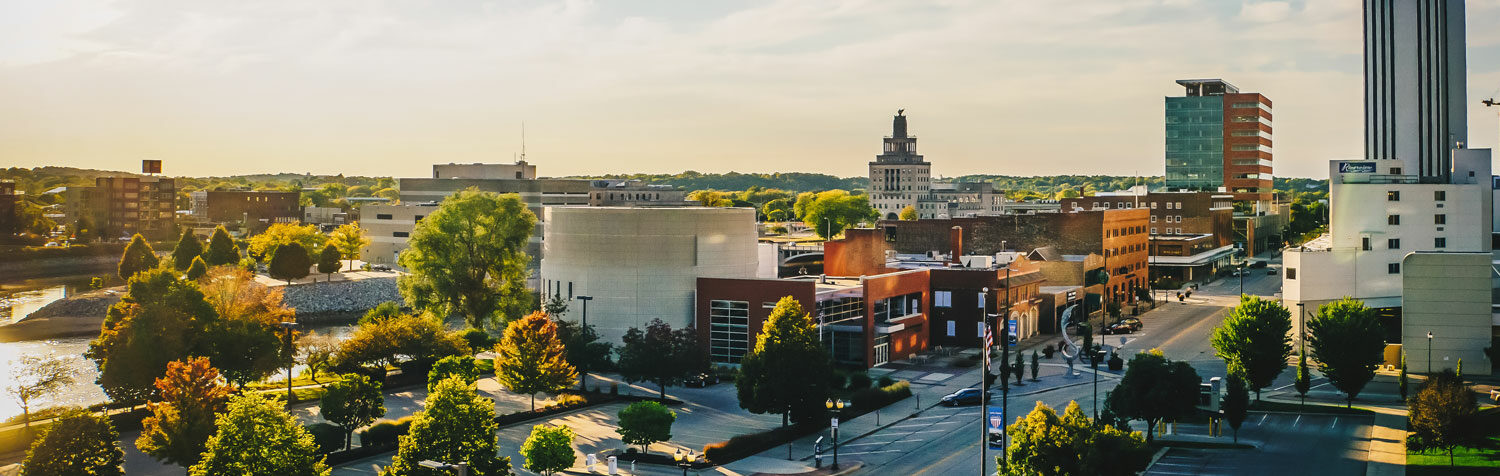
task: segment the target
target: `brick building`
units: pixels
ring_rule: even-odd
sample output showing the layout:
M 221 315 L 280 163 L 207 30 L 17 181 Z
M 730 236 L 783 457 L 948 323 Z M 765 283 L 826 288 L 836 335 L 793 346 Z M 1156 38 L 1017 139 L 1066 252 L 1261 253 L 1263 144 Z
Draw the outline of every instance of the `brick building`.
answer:
M 302 210 L 300 204 L 300 191 L 207 190 L 193 192 L 189 194 L 192 205 L 192 214 L 196 219 L 217 224 L 238 223 L 251 233 L 262 231 L 274 223 L 295 223 L 302 220 Z
M 138 233 L 149 239 L 156 240 L 171 239 L 176 233 L 175 221 L 176 207 L 174 179 L 154 176 L 137 177 L 98 177 L 94 188 L 86 194 L 78 195 L 89 199 L 88 213 L 92 214 L 102 237 L 107 238 L 117 237 L 126 238 Z
M 1180 280 L 1202 280 L 1210 278 L 1222 267 L 1228 266 L 1234 254 L 1235 235 L 1233 195 L 1218 193 L 1182 191 L 1146 192 L 1142 188 L 1126 192 L 1104 193 L 1089 197 L 1062 199 L 1063 210 L 1150 209 L 1149 237 L 1150 241 L 1149 260 L 1153 279 L 1160 275 Z

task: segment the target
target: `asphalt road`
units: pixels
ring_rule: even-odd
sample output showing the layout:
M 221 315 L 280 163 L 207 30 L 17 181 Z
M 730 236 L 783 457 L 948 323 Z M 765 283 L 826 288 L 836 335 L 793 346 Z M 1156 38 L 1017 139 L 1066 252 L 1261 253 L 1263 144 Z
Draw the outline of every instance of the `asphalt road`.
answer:
M 1255 445 L 1258 449 L 1200 449 L 1172 448 L 1144 475 L 1151 476 L 1282 474 L 1317 474 L 1322 476 L 1365 475 L 1372 416 L 1314 414 L 1310 415 L 1254 413 L 1242 425 L 1239 434 L 1239 442 Z M 1181 431 L 1201 434 L 1205 429 L 1201 426 L 1179 425 Z

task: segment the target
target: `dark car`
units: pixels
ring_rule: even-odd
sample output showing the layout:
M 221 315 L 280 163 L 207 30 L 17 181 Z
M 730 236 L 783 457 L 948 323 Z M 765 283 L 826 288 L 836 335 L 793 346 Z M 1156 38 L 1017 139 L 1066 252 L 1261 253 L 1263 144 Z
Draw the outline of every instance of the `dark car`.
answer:
M 939 403 L 946 406 L 954 406 L 978 404 L 981 402 L 981 391 L 976 388 L 965 388 L 941 398 Z
M 1119 323 L 1131 326 L 1133 331 L 1140 331 L 1143 327 L 1143 323 L 1138 318 L 1130 317 L 1127 317 L 1120 319 Z
M 1102 333 L 1106 335 L 1129 334 L 1134 332 L 1134 328 L 1128 324 L 1120 323 L 1114 323 L 1116 324 L 1111 324 L 1103 328 Z
M 691 387 L 700 388 L 719 383 L 719 379 L 716 374 L 700 373 L 689 377 L 685 380 L 684 385 L 687 387 Z
M 1278 274 L 1278 270 L 1274 268 L 1270 268 L 1266 271 L 1268 275 L 1276 275 Z

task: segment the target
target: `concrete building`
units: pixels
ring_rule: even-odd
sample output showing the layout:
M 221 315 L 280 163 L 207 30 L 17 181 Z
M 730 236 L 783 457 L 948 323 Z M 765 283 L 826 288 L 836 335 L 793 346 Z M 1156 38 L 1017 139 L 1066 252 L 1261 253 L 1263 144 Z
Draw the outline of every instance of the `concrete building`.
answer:
M 1206 192 L 1174 191 L 1147 192 L 1143 186 L 1130 191 L 1100 193 L 1090 197 L 1072 198 L 1061 200 L 1066 210 L 1095 210 L 1145 208 L 1150 210 L 1150 247 L 1149 258 L 1153 281 L 1160 276 L 1189 281 L 1210 279 L 1222 268 L 1229 266 L 1235 250 L 1235 234 L 1233 226 L 1233 196 L 1229 194 Z
M 1465 13 L 1463 0 L 1364 0 L 1365 156 L 1367 160 L 1399 160 L 1402 164 L 1397 174 L 1413 175 L 1425 182 L 1447 183 L 1451 172 L 1449 151 L 1467 143 Z
M 1490 253 L 1436 252 L 1417 251 L 1407 254 L 1402 261 L 1403 307 L 1401 333 L 1409 372 L 1423 373 L 1445 369 L 1455 369 L 1459 361 L 1463 362 L 1463 373 L 1467 375 L 1491 375 L 1493 365 L 1482 349 L 1491 346 L 1497 323 L 1492 310 L 1493 270 Z
M 433 179 L 500 179 L 529 180 L 537 178 L 536 167 L 526 162 L 524 158 L 511 164 L 485 164 L 481 163 L 461 164 L 452 163 L 433 165 Z
M 339 207 L 319 207 L 309 206 L 303 208 L 302 223 L 319 225 L 321 227 L 334 227 L 353 222 L 357 217 L 352 215 Z
M 372 264 L 396 266 L 401 252 L 405 250 L 417 222 L 422 218 L 436 210 L 437 202 L 421 202 L 420 203 L 386 204 L 373 204 L 364 206 L 361 210 L 363 218 L 359 222 L 370 242 L 361 251 L 361 259 Z
M 260 232 L 275 223 L 296 223 L 302 219 L 299 191 L 209 190 L 200 190 L 189 194 L 192 205 L 191 214 L 195 219 L 216 224 L 237 223 L 252 233 Z
M 1272 130 L 1271 101 L 1259 93 L 1241 93 L 1238 88 L 1221 79 L 1177 80 L 1187 91 L 1183 97 L 1166 97 L 1166 188 L 1205 191 L 1225 190 L 1233 194 L 1235 200 L 1252 203 L 1270 201 L 1272 192 Z
M 695 291 L 698 278 L 753 278 L 757 271 L 757 241 L 754 210 L 747 208 L 546 207 L 544 213 L 547 225 L 543 245 L 539 292 L 569 300 L 582 296 L 590 296 L 587 320 L 606 342 L 618 342 L 630 327 L 643 327 L 653 319 L 662 319 L 675 329 L 693 325 Z M 574 320 L 582 320 L 582 307 L 575 302 L 565 317 Z
M 930 185 L 930 165 L 916 150 L 916 137 L 908 134 L 906 117 L 903 110 L 899 110 L 893 121 L 892 135 L 883 139 L 883 150 L 869 166 L 870 182 L 868 193 L 870 203 L 884 218 L 895 219 L 907 206 L 918 207 L 920 197 L 927 196 Z M 933 218 L 937 216 L 937 211 L 919 211 L 924 217 Z
M 592 180 L 588 203 L 589 206 L 654 206 L 682 207 L 695 205 L 696 203 L 685 199 L 687 191 L 670 185 L 648 185 L 639 180 Z
M 94 188 L 86 194 L 78 195 L 89 199 L 88 205 L 74 204 L 64 208 L 84 210 L 94 216 L 94 222 L 103 238 L 128 238 L 138 233 L 151 240 L 171 239 L 176 233 L 175 220 L 176 208 L 175 181 L 171 178 L 152 176 L 135 177 L 98 177 Z

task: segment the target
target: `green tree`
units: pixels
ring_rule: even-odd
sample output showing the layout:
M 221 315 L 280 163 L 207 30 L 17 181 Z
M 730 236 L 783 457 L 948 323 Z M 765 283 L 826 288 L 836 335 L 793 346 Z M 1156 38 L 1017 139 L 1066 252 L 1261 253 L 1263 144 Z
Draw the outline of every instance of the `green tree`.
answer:
M 1031 357 L 1031 361 L 1030 368 L 1033 381 L 1039 381 L 1039 354 L 1034 349 Z
M 329 244 L 324 247 L 319 255 L 317 263 L 317 272 L 327 275 L 331 281 L 331 274 L 340 270 L 342 256 L 333 244 Z
M 269 265 L 269 274 L 272 278 L 285 280 L 289 284 L 294 280 L 304 278 L 310 274 L 310 268 L 313 264 L 307 250 L 300 245 L 290 243 L 280 245 L 276 248 Z
M 399 262 L 412 273 L 399 278 L 400 289 L 405 302 L 417 309 L 427 310 L 443 316 L 458 314 L 463 316 L 470 327 L 483 328 L 485 323 L 495 322 L 500 316 L 517 316 L 529 309 L 532 299 L 525 287 L 529 257 L 526 248 L 538 220 L 516 194 L 496 194 L 469 189 L 457 193 L 443 201 L 441 206 L 417 224 L 409 242 L 409 248 L 401 254 Z
M 1489 438 L 1485 427 L 1478 415 L 1478 404 L 1473 392 L 1456 373 L 1446 369 L 1428 379 L 1420 385 L 1415 396 L 1408 403 L 1410 433 L 1407 438 L 1407 445 L 1410 450 L 1421 452 L 1441 451 L 1448 453 L 1452 466 L 1454 449 L 1461 446 L 1476 447 L 1484 444 Z
M 466 384 L 473 384 L 479 379 L 479 372 L 474 357 L 467 355 L 450 355 L 437 361 L 428 374 L 428 389 L 430 393 L 437 384 L 451 376 L 457 376 L 463 379 Z
M 695 190 L 687 195 L 687 200 L 697 202 L 699 206 L 710 207 L 728 207 L 733 206 L 732 200 L 723 192 L 712 190 Z
M 232 265 L 239 262 L 240 257 L 233 240 L 224 227 L 221 225 L 216 227 L 210 238 L 208 246 L 203 255 L 204 261 L 210 266 Z
M 792 205 L 788 199 L 784 198 L 778 198 L 766 202 L 761 208 L 761 211 L 768 221 L 779 222 L 784 221 L 793 214 Z
M 618 412 L 618 427 L 616 431 L 620 434 L 623 443 L 633 445 L 641 445 L 643 454 L 649 451 L 649 444 L 671 440 L 671 428 L 676 418 L 676 413 L 660 403 L 652 401 L 639 401 L 631 404 Z
M 1314 359 L 1319 362 L 1321 371 L 1335 387 L 1346 394 L 1346 406 L 1352 405 L 1352 401 L 1372 378 L 1379 363 L 1383 361 L 1384 340 L 1380 322 L 1374 311 L 1361 302 L 1348 297 L 1320 306 L 1316 314 L 1307 323 L 1309 334 L 1308 340 Z
M 61 357 L 22 356 L 17 363 L 16 373 L 12 378 L 11 384 L 4 389 L 14 396 L 23 408 L 23 421 L 26 427 L 30 428 L 29 407 L 35 399 L 54 394 L 65 386 L 72 384 L 74 371 L 68 366 L 68 361 Z
M 341 428 L 345 433 L 345 450 L 350 447 L 354 430 L 367 425 L 386 414 L 381 383 L 359 374 L 344 374 L 341 380 L 333 382 L 326 386 L 326 391 L 321 398 L 319 412 L 325 419 Z
M 382 474 L 388 476 L 440 476 L 445 473 L 420 467 L 418 463 L 425 460 L 468 463 L 470 474 L 478 476 L 510 475 L 510 457 L 497 457 L 497 424 L 494 420 L 494 402 L 477 394 L 472 386 L 464 383 L 461 378 L 451 377 L 439 384 L 426 400 L 424 410 L 416 414 L 408 434 L 399 438 L 398 451 L 390 466 L 386 467 Z
M 522 445 L 520 451 L 525 459 L 524 469 L 550 476 L 572 466 L 576 458 L 572 443 L 574 435 L 570 428 L 563 426 L 536 425 Z
M 168 362 L 181 359 L 190 354 L 205 326 L 217 318 L 216 312 L 199 288 L 191 281 L 180 280 L 169 270 L 156 269 L 138 274 L 127 282 L 125 296 L 108 310 L 99 336 L 91 342 L 85 356 L 93 360 L 100 371 L 97 382 L 113 401 L 130 403 L 143 401 L 152 391 L 155 379 L 166 371 Z
M 349 260 L 349 264 L 352 268 L 352 260 L 360 258 L 361 250 L 372 241 L 367 237 L 364 231 L 357 222 L 342 225 L 334 229 L 328 236 L 328 243 L 336 247 L 343 257 Z
M 792 216 L 799 221 L 804 221 L 807 213 L 807 209 L 817 198 L 817 193 L 813 192 L 802 192 L 797 195 L 792 205 Z
M 416 362 L 418 367 L 425 367 L 446 356 L 467 354 L 471 351 L 461 337 L 446 332 L 440 323 L 430 317 L 399 314 L 394 316 L 362 322 L 339 346 L 338 350 L 333 356 L 334 367 L 376 365 L 381 368 L 398 365 L 403 358 Z
M 301 225 L 286 223 L 275 223 L 259 234 L 250 237 L 248 251 L 250 256 L 259 261 L 274 259 L 276 253 L 286 245 L 298 245 L 302 247 L 304 254 L 311 250 L 321 250 L 327 238 L 319 232 L 317 226 L 311 224 Z
M 571 386 L 577 377 L 576 369 L 566 361 L 566 349 L 557 334 L 557 327 L 543 312 L 534 312 L 521 319 L 513 321 L 507 326 L 500 342 L 496 346 L 495 371 L 496 379 L 512 392 L 526 394 L 531 397 L 531 409 L 535 411 L 535 392 L 555 392 Z
M 140 234 L 135 234 L 125 248 L 118 266 L 118 274 L 123 279 L 128 280 L 137 274 L 158 267 L 160 263 L 151 246 Z
M 872 222 L 879 219 L 879 214 L 868 202 L 868 197 L 863 195 L 852 195 L 840 190 L 819 193 L 817 199 L 807 207 L 805 221 L 820 236 L 826 239 L 836 236 L 847 228 L 863 222 Z
M 1146 421 L 1147 427 L 1147 442 L 1151 440 L 1158 421 L 1190 417 L 1196 410 L 1197 390 L 1201 380 L 1195 370 L 1185 362 L 1168 360 L 1159 350 L 1137 354 L 1130 360 L 1125 374 L 1116 387 L 1108 396 L 1108 406 L 1116 410 L 1121 417 Z
M 192 261 L 185 275 L 186 278 L 190 280 L 198 280 L 207 274 L 208 268 L 206 263 L 201 256 L 193 256 Z
M 558 338 L 562 341 L 565 348 L 567 361 L 575 367 L 579 374 L 580 389 L 586 389 L 586 379 L 589 371 L 607 370 L 612 367 L 613 344 L 599 341 L 599 336 L 592 325 L 586 327 L 571 321 L 564 321 L 559 319 L 554 321 L 557 327 Z
M 696 336 L 691 327 L 675 331 L 667 324 L 659 319 L 652 319 L 644 331 L 634 327 L 630 328 L 622 338 L 623 344 L 618 358 L 617 371 L 629 382 L 650 382 L 658 385 L 661 399 L 665 399 L 665 387 L 678 384 L 690 375 L 706 370 L 706 364 L 698 348 Z
M 1409 383 L 1408 378 L 1405 352 L 1403 351 L 1400 356 L 1400 372 L 1398 378 L 1398 390 L 1403 401 L 1406 401 L 1408 397 Z M 1305 358 L 1303 364 L 1305 367 Z
M 182 234 L 172 253 L 172 264 L 174 268 L 179 271 L 184 271 L 188 269 L 193 259 L 203 253 L 203 248 L 196 236 L 192 233 L 191 229 L 186 229 Z
M 1294 388 L 1300 396 L 1304 405 L 1307 394 L 1311 388 L 1311 375 L 1307 365 L 1307 360 L 1305 352 L 1299 353 L 1299 360 L 1296 377 L 1294 381 Z M 1403 390 L 1403 400 L 1404 398 L 1404 387 Z
M 284 304 L 282 292 L 257 283 L 253 274 L 244 270 L 227 267 L 220 267 L 212 270 L 204 280 L 201 289 L 208 303 L 214 308 L 217 318 L 207 324 L 195 341 L 193 354 L 207 356 L 231 384 L 241 386 L 267 378 L 292 357 L 288 352 L 279 323 L 295 321 L 295 311 Z
M 1139 432 L 1126 432 L 1109 425 L 1098 424 L 1087 417 L 1076 402 L 1070 402 L 1062 417 L 1042 402 L 1037 402 L 1035 408 L 1028 414 L 1007 427 L 1007 432 L 1013 437 L 1006 453 L 1010 464 L 1003 466 L 1005 475 L 1049 476 L 1088 475 L 1118 476 L 1133 475 L 1145 469 L 1150 461 L 1152 452 Z
M 907 221 L 917 220 L 920 217 L 915 207 L 911 205 L 908 205 L 902 209 L 898 217 L 900 220 Z
M 99 231 L 96 227 L 92 219 L 86 214 L 82 214 L 75 222 L 73 226 L 73 239 L 78 242 L 83 243 L 90 243 L 99 239 Z
M 37 437 L 32 443 L 21 466 L 20 476 L 44 476 L 67 475 L 90 476 L 123 476 L 124 453 L 120 447 L 118 433 L 107 417 L 83 411 L 73 411 L 61 416 Z
M 783 427 L 790 422 L 805 422 L 821 417 L 825 414 L 824 402 L 832 395 L 828 383 L 834 372 L 829 353 L 821 344 L 817 330 L 811 317 L 793 297 L 787 296 L 780 299 L 765 322 L 753 348 L 741 360 L 741 370 L 736 379 L 737 396 L 741 407 L 753 413 L 781 413 Z
M 1229 374 L 1241 376 L 1256 394 L 1256 400 L 1260 400 L 1260 391 L 1271 384 L 1287 367 L 1286 363 L 1292 353 L 1290 312 L 1278 302 L 1257 296 L 1241 295 L 1240 304 L 1226 315 L 1221 325 L 1215 329 L 1210 342 L 1219 358 L 1224 359 Z
M 256 476 L 328 476 L 331 471 L 319 454 L 312 435 L 296 419 L 281 408 L 282 403 L 250 391 L 235 397 L 228 403 L 227 411 L 217 417 L 215 435 L 208 440 L 202 460 L 190 469 L 193 476 L 239 475 Z
M 317 374 L 331 370 L 334 363 L 334 356 L 338 351 L 341 340 L 332 334 L 324 333 L 310 332 L 296 339 L 300 361 L 306 368 L 305 372 L 315 384 L 320 384 Z
M 1249 405 L 1248 391 L 1244 379 L 1238 375 L 1229 375 L 1226 391 L 1222 400 L 1221 409 L 1226 420 L 1233 431 L 1233 441 L 1237 443 L 1237 432 L 1247 416 Z
M 1025 371 L 1024 358 L 1021 350 L 1018 349 L 1011 363 L 1012 367 L 1012 372 L 1014 375 L 1017 385 L 1021 385 L 1023 380 Z
M 215 415 L 223 410 L 229 399 L 231 389 L 221 383 L 219 373 L 206 358 L 198 357 L 183 361 L 174 361 L 169 364 L 164 376 L 154 381 L 162 400 L 148 405 L 152 415 L 142 420 L 142 431 L 135 445 L 144 453 L 158 460 L 187 467 L 199 463 L 210 437 L 215 433 Z

